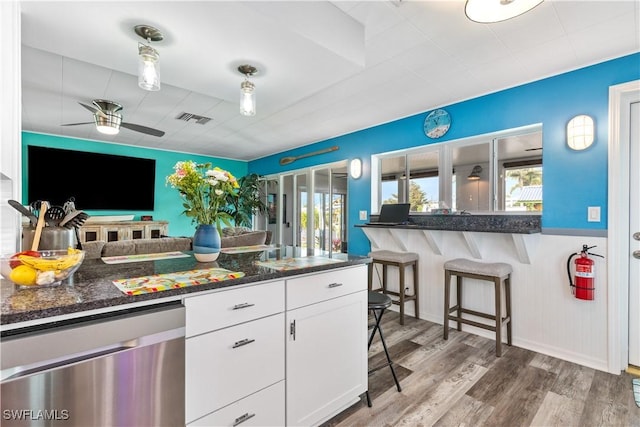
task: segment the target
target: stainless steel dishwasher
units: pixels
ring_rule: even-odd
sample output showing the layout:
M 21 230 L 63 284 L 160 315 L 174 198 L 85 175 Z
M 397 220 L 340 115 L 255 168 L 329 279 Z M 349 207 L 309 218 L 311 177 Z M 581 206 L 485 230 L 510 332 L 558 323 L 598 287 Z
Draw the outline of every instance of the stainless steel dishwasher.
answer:
M 24 331 L 18 333 L 4 332 L 0 342 L 1 358 L 0 390 L 2 426 L 92 426 L 184 426 L 184 330 L 185 318 L 184 307 L 176 302 L 161 307 L 129 311 L 114 315 L 97 316 L 78 322 L 67 321 L 44 330 Z

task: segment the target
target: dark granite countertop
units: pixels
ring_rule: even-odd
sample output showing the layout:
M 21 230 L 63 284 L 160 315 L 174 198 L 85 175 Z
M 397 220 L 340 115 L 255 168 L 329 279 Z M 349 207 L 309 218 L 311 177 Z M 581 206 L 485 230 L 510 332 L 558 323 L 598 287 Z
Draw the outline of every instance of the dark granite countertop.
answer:
M 449 215 L 410 215 L 408 223 L 394 226 L 371 224 L 360 224 L 355 227 L 389 227 L 405 229 L 432 230 L 461 231 L 503 233 L 524 234 L 532 234 L 541 232 L 541 215 L 501 214 L 451 214 Z M 373 215 L 371 221 L 374 222 L 376 218 Z
M 216 262 L 208 263 L 199 263 L 193 257 L 115 264 L 106 264 L 100 259 L 86 259 L 73 276 L 57 286 L 47 287 L 20 287 L 4 279 L 0 280 L 0 322 L 3 330 L 12 329 L 22 322 L 36 321 L 46 323 L 47 318 L 68 315 L 72 317 L 82 316 L 84 312 L 102 309 L 102 311 L 119 310 L 122 306 L 158 304 L 172 300 L 178 300 L 189 294 L 245 284 L 326 270 L 370 262 L 370 258 L 343 254 L 334 254 L 330 257 L 342 261 L 338 263 L 326 264 L 292 270 L 282 271 L 256 265 L 255 261 L 267 259 L 271 260 L 307 256 L 300 253 L 300 248 L 283 247 L 260 252 L 233 254 L 222 253 Z M 114 280 L 208 268 L 217 267 L 245 273 L 244 277 L 212 283 L 137 295 L 126 295 L 113 284 Z

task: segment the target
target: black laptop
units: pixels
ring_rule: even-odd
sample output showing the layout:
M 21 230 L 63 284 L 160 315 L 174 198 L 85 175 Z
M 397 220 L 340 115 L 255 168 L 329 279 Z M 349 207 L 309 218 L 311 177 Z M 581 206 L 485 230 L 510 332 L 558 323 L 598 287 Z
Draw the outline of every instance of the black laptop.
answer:
M 368 225 L 395 225 L 406 224 L 408 220 L 410 208 L 410 204 L 382 204 L 379 216 L 378 221 L 368 223 Z

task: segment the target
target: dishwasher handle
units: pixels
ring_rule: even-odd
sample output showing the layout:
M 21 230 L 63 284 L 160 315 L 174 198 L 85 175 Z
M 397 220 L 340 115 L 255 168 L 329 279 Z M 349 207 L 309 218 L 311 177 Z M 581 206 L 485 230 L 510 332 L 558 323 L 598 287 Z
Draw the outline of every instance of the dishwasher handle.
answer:
M 140 347 L 156 344 L 160 342 L 167 341 L 179 338 L 184 338 L 184 327 L 179 328 L 146 336 L 89 350 L 85 352 L 65 355 L 60 357 L 41 361 L 31 364 L 4 369 L 0 373 L 0 382 L 28 376 L 46 371 L 76 364 L 103 357 Z
M 3 381 L 7 380 L 11 380 L 46 371 L 59 368 L 102 357 L 115 353 L 135 348 L 135 346 L 120 346 L 113 348 L 100 350 L 87 354 L 62 360 L 53 361 L 40 366 L 21 370 L 14 374 L 2 379 Z

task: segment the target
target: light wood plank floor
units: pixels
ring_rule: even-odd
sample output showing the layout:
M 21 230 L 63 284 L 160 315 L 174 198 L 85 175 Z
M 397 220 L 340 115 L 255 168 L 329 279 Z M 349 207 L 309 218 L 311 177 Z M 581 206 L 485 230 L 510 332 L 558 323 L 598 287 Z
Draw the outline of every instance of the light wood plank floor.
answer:
M 449 341 L 442 339 L 442 325 L 405 316 L 405 326 L 399 326 L 397 313 L 388 310 L 383 316 L 383 331 L 403 391 L 397 391 L 388 367 L 384 367 L 369 376 L 369 391 L 374 407 L 368 408 L 364 399 L 326 422 L 322 427 L 365 426 L 623 426 L 640 426 L 640 409 L 636 406 L 632 391 L 632 376 L 626 373 L 613 375 L 520 348 L 503 345 L 503 357 L 495 358 L 495 341 L 450 328 Z M 380 340 L 377 335 L 369 351 L 369 367 L 375 367 L 386 361 Z

